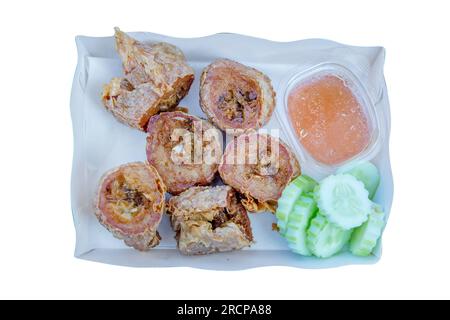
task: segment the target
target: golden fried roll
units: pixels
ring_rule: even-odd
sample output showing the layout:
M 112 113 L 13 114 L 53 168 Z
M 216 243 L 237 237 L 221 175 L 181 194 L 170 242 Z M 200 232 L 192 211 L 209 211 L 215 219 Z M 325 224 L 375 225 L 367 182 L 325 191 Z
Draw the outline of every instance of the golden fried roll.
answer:
M 217 186 L 215 187 L 193 187 L 179 195 L 171 198 L 168 203 L 168 212 L 170 215 L 172 226 L 176 234 L 177 241 L 180 252 L 187 255 L 197 255 L 236 250 L 252 245 L 253 237 L 250 222 L 245 209 L 239 202 L 233 189 L 228 186 Z
M 165 207 L 165 194 L 166 188 L 161 178 L 155 168 L 142 162 L 136 162 L 120 166 L 106 173 L 101 179 L 97 197 L 96 208 L 96 215 L 100 223 L 112 233 L 116 237 L 123 240 L 129 246 L 141 251 L 146 251 L 159 244 L 160 238 L 157 229 L 160 223 Z
M 250 133 L 252 134 L 244 134 L 234 138 L 227 146 L 223 155 L 219 169 L 219 173 L 224 182 L 234 188 L 241 193 L 242 203 L 248 211 L 255 212 L 268 210 L 275 213 L 278 200 L 287 184 L 301 173 L 299 163 L 292 151 L 280 140 L 267 134 Z
M 194 79 L 194 71 L 187 63 L 185 57 L 179 48 L 167 43 L 142 43 L 132 38 L 117 28 L 115 30 L 116 48 L 122 60 L 125 76 L 121 78 L 113 78 L 110 83 L 104 86 L 102 100 L 106 108 L 120 121 L 132 127 L 145 131 L 147 122 L 151 116 L 161 111 L 166 111 L 176 107 L 181 99 L 187 94 Z
M 156 168 L 160 174 L 169 192 L 173 194 L 178 194 L 193 186 L 202 185 L 208 185 L 215 177 L 222 154 L 221 132 L 210 123 L 195 116 L 178 111 L 174 112 L 167 112 L 156 115 L 151 118 L 148 124 L 147 148 L 146 149 L 148 162 Z
M 246 66 L 234 61 L 226 59 L 218 59 L 204 69 L 200 81 L 200 104 L 202 109 L 216 126 L 223 130 L 233 129 L 234 133 L 229 132 L 230 134 L 237 135 L 252 129 L 258 129 L 268 122 L 273 112 L 275 105 L 275 93 L 272 87 L 270 79 L 258 70 Z

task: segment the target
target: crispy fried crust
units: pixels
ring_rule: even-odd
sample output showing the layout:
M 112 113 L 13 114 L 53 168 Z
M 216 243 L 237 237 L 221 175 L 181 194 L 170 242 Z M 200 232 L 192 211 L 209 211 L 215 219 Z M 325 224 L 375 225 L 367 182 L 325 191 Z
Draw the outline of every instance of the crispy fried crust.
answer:
M 268 122 L 273 112 L 275 105 L 275 93 L 272 87 L 270 79 L 258 70 L 246 66 L 234 61 L 226 59 L 218 59 L 204 69 L 201 76 L 200 83 L 200 105 L 202 109 L 216 126 L 223 130 L 230 129 L 236 130 L 235 135 L 247 132 L 251 129 L 258 129 Z
M 193 187 L 179 195 L 171 198 L 168 203 L 168 212 L 170 215 L 172 226 L 177 233 L 176 237 L 180 252 L 187 255 L 198 255 L 236 250 L 252 245 L 253 237 L 249 218 L 245 210 L 236 197 L 235 191 L 230 186 L 218 186 L 216 187 Z
M 165 201 L 164 197 L 166 189 L 162 180 L 155 168 L 142 162 L 136 162 L 123 165 L 111 170 L 104 174 L 100 182 L 96 202 L 96 209 L 95 213 L 100 223 L 116 237 L 123 240 L 129 246 L 141 251 L 146 251 L 159 244 L 160 237 L 157 231 L 160 222 L 165 209 Z
M 265 211 L 275 212 L 277 206 L 277 202 L 283 190 L 289 182 L 300 174 L 300 166 L 293 152 L 280 140 L 268 135 L 262 134 L 252 133 L 250 134 L 244 134 L 234 138 L 227 146 L 219 166 L 219 173 L 223 181 L 234 188 L 241 193 L 242 203 L 247 210 L 252 212 Z M 250 147 L 252 143 L 256 143 L 254 147 Z M 276 151 L 278 147 L 278 154 Z
M 187 63 L 185 57 L 179 48 L 167 43 L 156 43 L 150 44 L 137 41 L 116 28 L 115 38 L 117 51 L 122 59 L 125 77 L 121 78 L 113 78 L 110 83 L 104 86 L 102 98 L 105 107 L 120 121 L 132 127 L 145 131 L 146 125 L 151 116 L 161 111 L 166 111 L 176 107 L 181 99 L 187 94 L 194 79 L 194 71 Z
M 215 176 L 222 155 L 221 132 L 210 123 L 197 117 L 178 111 L 174 112 L 167 112 L 156 115 L 151 118 L 148 124 L 147 149 L 146 148 L 148 162 L 155 167 L 161 176 L 170 193 L 177 194 L 184 191 L 193 186 L 204 185 L 211 183 Z

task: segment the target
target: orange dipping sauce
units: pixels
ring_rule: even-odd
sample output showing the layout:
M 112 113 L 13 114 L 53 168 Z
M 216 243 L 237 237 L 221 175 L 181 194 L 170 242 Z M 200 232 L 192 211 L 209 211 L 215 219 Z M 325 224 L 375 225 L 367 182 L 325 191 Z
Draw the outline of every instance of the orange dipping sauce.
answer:
M 341 78 L 333 75 L 324 75 L 300 84 L 291 91 L 288 97 L 288 110 L 292 125 L 299 141 L 312 157 L 322 163 L 329 165 L 338 164 L 353 157 L 363 151 L 369 145 L 370 137 L 368 120 L 363 108 L 354 94 Z

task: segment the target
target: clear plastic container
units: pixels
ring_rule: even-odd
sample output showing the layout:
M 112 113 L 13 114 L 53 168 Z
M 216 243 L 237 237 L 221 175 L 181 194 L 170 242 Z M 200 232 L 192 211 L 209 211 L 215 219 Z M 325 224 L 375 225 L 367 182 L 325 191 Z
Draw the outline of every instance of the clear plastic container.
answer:
M 332 173 L 339 167 L 353 160 L 370 160 L 376 155 L 379 150 L 382 132 L 381 127 L 381 122 L 374 106 L 374 104 L 371 100 L 367 90 L 355 74 L 343 65 L 335 63 L 322 63 L 315 66 L 307 68 L 298 68 L 291 73 L 286 77 L 283 87 L 285 92 L 281 92 L 283 106 L 278 107 L 277 116 L 280 122 L 287 125 L 281 127 L 288 141 L 303 164 L 307 163 L 309 168 L 322 175 Z M 345 160 L 332 164 L 324 163 L 318 160 L 302 145 L 291 120 L 288 108 L 288 98 L 292 91 L 303 84 L 307 83 L 315 78 L 319 78 L 329 75 L 334 76 L 344 81 L 346 87 L 348 87 L 357 100 L 362 109 L 363 113 L 367 120 L 368 130 L 369 135 L 367 144 L 362 151 Z

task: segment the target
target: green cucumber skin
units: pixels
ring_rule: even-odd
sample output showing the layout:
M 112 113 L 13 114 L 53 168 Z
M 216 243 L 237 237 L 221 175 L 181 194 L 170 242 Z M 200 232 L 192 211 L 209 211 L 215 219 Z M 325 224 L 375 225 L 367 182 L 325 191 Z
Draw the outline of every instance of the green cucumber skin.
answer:
M 307 245 L 312 254 L 320 258 L 328 258 L 340 252 L 350 239 L 353 230 L 345 230 L 330 222 L 319 212 L 311 221 L 310 225 L 307 231 Z
M 292 181 L 284 190 L 281 197 L 278 201 L 278 207 L 275 214 L 277 219 L 277 225 L 279 232 L 283 237 L 286 234 L 287 224 L 289 220 L 289 215 L 292 211 L 296 200 L 303 194 L 306 194 L 312 192 L 318 183 L 310 177 L 305 175 L 301 175 Z
M 317 181 L 316 181 L 312 178 L 306 175 L 302 175 L 298 177 L 291 182 L 292 183 L 296 185 L 301 189 L 302 189 L 302 193 L 304 193 L 311 192 L 318 183 Z
M 380 183 L 380 175 L 379 171 L 375 165 L 370 162 L 359 162 L 355 163 L 351 163 L 338 169 L 337 173 L 344 173 L 349 174 L 353 176 L 363 183 L 366 189 L 369 193 L 369 199 L 372 200 L 376 193 Z
M 381 237 L 382 232 L 385 225 L 385 215 L 383 211 L 379 205 L 373 203 L 372 211 L 370 215 L 368 220 L 360 227 L 355 229 L 351 238 L 350 243 L 350 250 L 354 255 L 361 256 L 367 256 L 371 255 L 378 242 Z
M 299 196 L 299 199 L 295 202 L 294 207 L 289 217 L 289 221 L 287 225 L 287 229 L 284 236 L 288 243 L 289 248 L 295 253 L 305 256 L 311 256 L 311 253 L 306 244 L 306 232 L 309 226 L 311 221 L 315 215 L 317 211 L 317 205 L 311 194 L 307 195 Z

